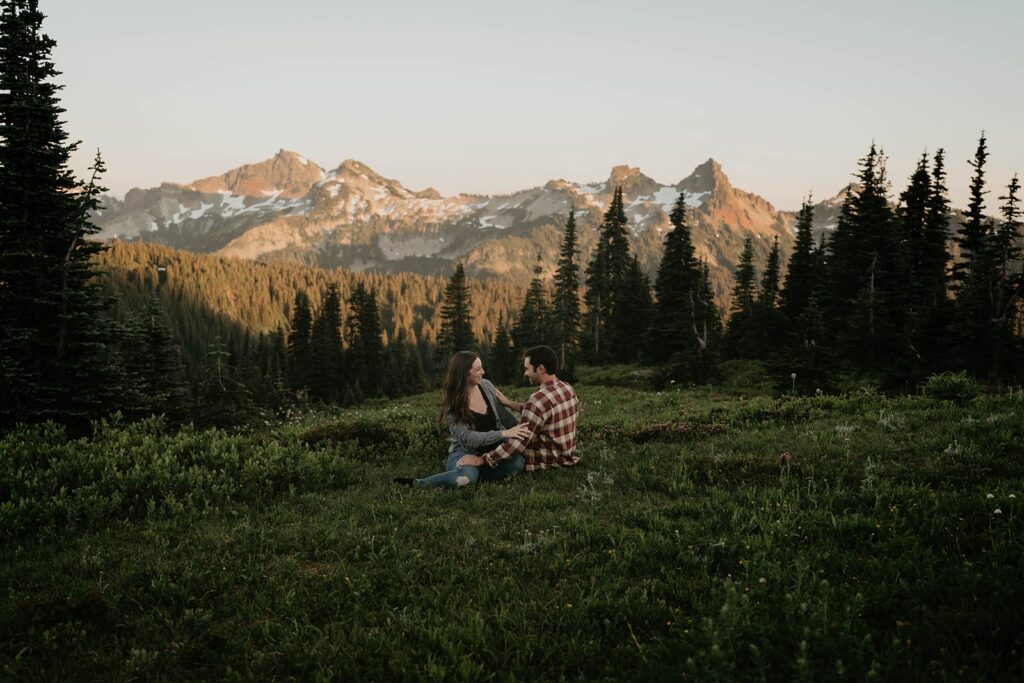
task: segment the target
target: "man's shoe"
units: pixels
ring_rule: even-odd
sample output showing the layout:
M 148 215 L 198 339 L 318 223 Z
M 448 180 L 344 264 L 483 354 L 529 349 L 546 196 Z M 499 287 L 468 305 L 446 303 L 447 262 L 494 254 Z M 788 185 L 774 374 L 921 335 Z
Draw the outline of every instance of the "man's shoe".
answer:
M 400 485 L 407 486 L 413 486 L 416 480 L 412 478 L 402 477 L 397 477 L 393 479 L 393 483 Z

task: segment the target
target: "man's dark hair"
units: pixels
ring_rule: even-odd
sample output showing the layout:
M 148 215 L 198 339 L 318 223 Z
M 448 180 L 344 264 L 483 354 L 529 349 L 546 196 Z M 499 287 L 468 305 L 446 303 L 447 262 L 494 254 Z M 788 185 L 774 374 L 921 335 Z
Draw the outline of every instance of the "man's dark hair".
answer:
M 530 364 L 535 371 L 539 365 L 544 365 L 547 373 L 553 375 L 558 372 L 558 359 L 556 354 L 551 347 L 544 345 L 539 345 L 526 350 L 525 357 L 529 359 Z

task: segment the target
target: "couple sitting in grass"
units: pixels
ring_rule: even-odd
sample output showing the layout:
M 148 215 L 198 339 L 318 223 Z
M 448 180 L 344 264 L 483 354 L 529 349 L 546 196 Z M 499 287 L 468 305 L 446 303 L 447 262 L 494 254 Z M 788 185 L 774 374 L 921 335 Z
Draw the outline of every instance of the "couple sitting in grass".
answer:
M 441 487 L 458 488 L 484 481 L 498 480 L 520 472 L 576 465 L 579 459 L 575 452 L 576 430 L 579 402 L 572 387 L 557 378 L 558 362 L 555 352 L 548 346 L 536 346 L 527 351 L 523 360 L 524 376 L 537 390 L 522 404 L 507 399 L 489 380 L 484 379 L 484 369 L 480 358 L 474 352 L 460 351 L 450 361 L 442 390 L 441 417 L 448 425 L 451 437 L 446 470 L 422 479 L 397 478 L 396 483 L 425 487 Z M 512 410 L 521 411 L 521 418 L 517 419 Z

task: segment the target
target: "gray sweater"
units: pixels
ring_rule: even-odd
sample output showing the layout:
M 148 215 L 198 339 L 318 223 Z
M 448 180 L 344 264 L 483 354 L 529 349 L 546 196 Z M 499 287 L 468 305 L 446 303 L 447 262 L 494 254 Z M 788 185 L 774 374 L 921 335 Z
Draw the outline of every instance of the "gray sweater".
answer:
M 501 430 L 483 432 L 473 431 L 472 426 L 460 421 L 450 408 L 445 414 L 445 419 L 450 432 L 450 441 L 449 454 L 459 450 L 464 450 L 471 453 L 479 454 L 478 449 L 496 444 L 503 440 Z M 484 397 L 494 414 L 499 427 L 506 429 L 513 427 L 519 423 L 519 419 L 507 408 L 498 401 L 495 392 L 495 387 L 489 380 L 483 379 L 480 386 Z

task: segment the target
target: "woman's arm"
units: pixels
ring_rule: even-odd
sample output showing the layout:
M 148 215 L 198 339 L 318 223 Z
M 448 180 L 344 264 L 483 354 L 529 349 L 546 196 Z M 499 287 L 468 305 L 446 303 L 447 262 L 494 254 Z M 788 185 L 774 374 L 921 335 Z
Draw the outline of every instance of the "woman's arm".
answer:
M 523 403 L 510 400 L 496 387 L 494 389 L 495 396 L 502 405 L 517 412 L 522 411 Z
M 521 438 L 530 431 L 524 429 L 524 425 L 518 424 L 508 429 L 482 432 L 473 430 L 463 422 L 457 420 L 453 413 L 448 412 L 445 417 L 451 434 L 466 448 L 472 450 L 478 449 L 486 446 L 490 447 L 504 439 L 512 439 Z

